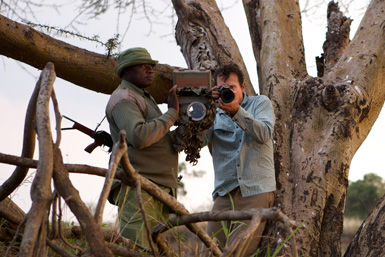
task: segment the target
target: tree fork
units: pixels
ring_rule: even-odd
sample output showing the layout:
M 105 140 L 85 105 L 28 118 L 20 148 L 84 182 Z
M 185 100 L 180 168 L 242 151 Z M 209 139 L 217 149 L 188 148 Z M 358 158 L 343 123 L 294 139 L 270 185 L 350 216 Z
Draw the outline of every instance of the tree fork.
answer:
M 243 72 L 246 86 L 246 92 L 250 95 L 256 95 L 251 81 L 237 45 L 224 21 L 222 16 L 215 1 L 211 0 L 207 1 L 199 0 L 189 1 L 187 5 L 183 0 L 172 0 L 174 7 L 178 16 L 175 35 L 179 46 L 180 46 L 185 59 L 190 69 L 208 69 L 213 71 L 219 65 L 227 64 L 232 61 L 238 64 Z

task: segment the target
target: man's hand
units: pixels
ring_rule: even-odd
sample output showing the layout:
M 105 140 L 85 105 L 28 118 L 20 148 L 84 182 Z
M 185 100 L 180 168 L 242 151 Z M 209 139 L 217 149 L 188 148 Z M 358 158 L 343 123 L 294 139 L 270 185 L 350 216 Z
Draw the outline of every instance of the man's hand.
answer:
M 238 111 L 240 106 L 239 102 L 238 102 L 234 99 L 232 102 L 228 103 L 224 103 L 220 97 L 220 93 L 216 89 L 220 87 L 218 85 L 212 88 L 212 96 L 215 100 L 216 106 L 220 108 L 231 115 L 231 116 L 235 115 Z
M 168 108 L 174 108 L 179 114 L 179 100 L 177 95 L 176 92 L 177 85 L 175 85 L 169 90 L 168 101 Z

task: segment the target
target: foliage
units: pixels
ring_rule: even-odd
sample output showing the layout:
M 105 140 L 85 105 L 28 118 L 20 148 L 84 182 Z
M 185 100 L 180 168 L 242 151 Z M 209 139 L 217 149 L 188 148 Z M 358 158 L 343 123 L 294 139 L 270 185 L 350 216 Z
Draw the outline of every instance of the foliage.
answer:
M 383 179 L 379 176 L 375 174 L 371 173 L 364 176 L 363 180 L 359 180 L 350 184 L 347 193 L 346 205 L 345 210 L 345 216 L 350 217 L 354 217 L 358 218 L 363 219 L 368 215 L 375 206 L 379 199 L 384 195 L 385 189 L 385 183 Z

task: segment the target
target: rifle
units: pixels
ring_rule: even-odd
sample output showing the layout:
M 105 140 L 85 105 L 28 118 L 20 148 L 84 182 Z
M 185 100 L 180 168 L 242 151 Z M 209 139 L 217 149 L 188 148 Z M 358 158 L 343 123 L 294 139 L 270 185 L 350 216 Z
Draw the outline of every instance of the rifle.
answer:
M 108 146 L 109 148 L 108 152 L 112 151 L 113 142 L 110 134 L 105 131 L 99 131 L 95 130 L 98 129 L 92 130 L 87 127 L 83 125 L 64 115 L 63 116 L 63 117 L 73 122 L 74 123 L 72 127 L 68 128 L 63 128 L 60 130 L 68 130 L 75 129 L 80 131 L 94 139 L 94 142 L 87 146 L 84 150 L 89 153 L 90 153 L 98 146 Z

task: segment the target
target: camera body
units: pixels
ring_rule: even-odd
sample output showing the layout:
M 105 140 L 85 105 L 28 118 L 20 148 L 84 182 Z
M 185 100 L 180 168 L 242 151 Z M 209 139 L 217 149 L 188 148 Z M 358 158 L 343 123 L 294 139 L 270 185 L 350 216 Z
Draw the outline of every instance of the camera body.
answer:
M 210 107 L 212 99 L 211 98 L 211 88 L 212 80 L 210 71 L 184 70 L 178 70 L 173 72 L 173 83 L 178 85 L 177 89 L 177 93 L 179 100 L 180 108 L 179 114 L 180 118 L 180 122 L 186 124 L 190 121 L 197 122 L 204 120 Z
M 219 92 L 220 96 L 219 96 L 222 100 L 225 103 L 229 103 L 233 101 L 235 97 L 234 93 L 230 88 L 230 87 L 225 85 L 221 85 L 217 90 Z

